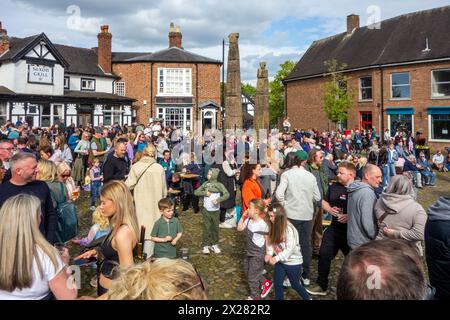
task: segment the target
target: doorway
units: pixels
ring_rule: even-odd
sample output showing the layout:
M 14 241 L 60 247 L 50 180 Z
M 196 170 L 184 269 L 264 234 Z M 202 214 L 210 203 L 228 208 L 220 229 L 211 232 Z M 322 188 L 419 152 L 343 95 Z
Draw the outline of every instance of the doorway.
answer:
M 372 129 L 373 125 L 372 118 L 372 112 L 368 111 L 369 112 L 360 112 L 361 124 L 361 129 L 363 129 L 367 130 Z
M 84 129 L 88 124 L 88 123 L 92 124 L 92 115 L 91 113 L 83 112 L 79 112 L 77 115 L 77 124 L 82 126 Z

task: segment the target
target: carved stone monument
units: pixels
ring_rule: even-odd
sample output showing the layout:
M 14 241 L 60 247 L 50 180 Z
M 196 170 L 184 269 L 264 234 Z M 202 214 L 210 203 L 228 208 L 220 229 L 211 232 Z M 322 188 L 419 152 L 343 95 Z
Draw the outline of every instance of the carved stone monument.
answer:
M 225 123 L 224 125 L 225 129 L 241 129 L 243 126 L 243 115 L 242 106 L 241 87 L 240 64 L 239 48 L 238 43 L 239 33 L 231 33 L 229 36 L 229 50 L 228 54 L 227 77 L 225 99 Z
M 268 71 L 266 68 L 266 62 L 261 62 L 257 74 L 257 81 L 255 101 L 254 117 L 254 121 L 253 126 L 255 130 L 264 129 L 269 129 L 269 90 Z

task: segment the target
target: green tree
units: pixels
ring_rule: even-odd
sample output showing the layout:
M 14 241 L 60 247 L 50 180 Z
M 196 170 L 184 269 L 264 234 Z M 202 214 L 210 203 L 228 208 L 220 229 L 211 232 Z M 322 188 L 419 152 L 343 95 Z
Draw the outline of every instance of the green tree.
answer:
M 244 94 L 253 99 L 255 98 L 256 94 L 256 87 L 255 87 L 248 83 L 243 83 L 242 82 L 241 87 L 242 94 Z
M 286 61 L 280 65 L 281 69 L 277 71 L 273 81 L 270 82 L 269 105 L 269 110 L 270 124 L 275 126 L 278 122 L 278 119 L 283 116 L 285 108 L 285 90 L 282 81 L 285 78 L 291 73 L 295 66 L 295 62 L 290 60 Z
M 325 82 L 324 88 L 323 105 L 325 113 L 328 119 L 335 124 L 344 122 L 347 118 L 348 110 L 353 106 L 354 96 L 353 92 L 347 88 L 348 77 L 342 72 L 347 66 L 346 64 L 338 65 L 338 62 L 334 59 L 325 62 L 324 64 L 328 69 L 328 73 L 323 76 L 329 77 L 329 81 Z

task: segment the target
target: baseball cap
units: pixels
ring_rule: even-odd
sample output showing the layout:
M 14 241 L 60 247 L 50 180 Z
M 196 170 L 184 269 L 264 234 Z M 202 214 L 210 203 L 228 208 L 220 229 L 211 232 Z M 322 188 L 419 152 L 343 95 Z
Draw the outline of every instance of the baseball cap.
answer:
M 102 128 L 98 127 L 96 127 L 94 129 L 96 134 L 97 133 L 103 133 L 103 132 Z
M 305 151 L 301 150 L 299 150 L 295 152 L 295 154 L 299 159 L 303 161 L 306 160 L 307 160 L 308 156 L 308 155 Z

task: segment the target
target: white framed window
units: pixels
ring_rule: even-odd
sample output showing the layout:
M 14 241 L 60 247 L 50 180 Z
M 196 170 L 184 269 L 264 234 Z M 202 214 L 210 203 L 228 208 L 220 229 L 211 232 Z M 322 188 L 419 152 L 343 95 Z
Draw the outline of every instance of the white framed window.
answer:
M 450 97 L 450 69 L 445 69 L 447 70 L 433 70 L 431 79 L 432 81 L 432 97 L 435 98 Z
M 171 127 L 175 126 L 176 128 L 180 129 L 184 132 L 190 131 L 192 128 L 192 107 L 158 107 L 158 118 L 163 119 L 163 123 L 165 127 L 169 126 Z
M 6 122 L 8 117 L 7 112 L 7 106 L 5 102 L 0 102 L 0 125 L 4 125 Z
M 51 127 L 51 117 L 52 119 L 51 110 L 51 106 L 48 104 L 44 105 L 42 105 L 41 122 L 41 126 L 44 127 Z M 31 106 L 30 107 L 31 109 Z
M 191 69 L 187 68 L 158 68 L 158 95 L 187 96 L 192 96 L 192 78 Z
M 404 100 L 405 99 L 410 99 L 410 76 L 409 72 L 406 72 L 402 73 L 392 73 L 391 76 L 391 98 L 394 99 Z
M 60 124 L 61 122 L 64 118 L 64 109 L 63 105 L 61 105 L 57 104 L 59 105 L 53 105 L 52 119 L 53 119 L 52 125 L 55 124 Z
M 371 101 L 372 99 L 372 76 L 368 76 L 364 77 L 359 78 L 360 90 L 359 95 L 360 93 L 359 100 L 362 101 Z
M 105 106 L 103 110 L 104 117 L 103 118 L 103 125 L 110 126 L 116 123 L 120 124 L 121 126 L 121 119 L 122 111 L 120 106 Z
M 450 141 L 450 113 L 446 114 L 433 114 L 429 115 L 429 133 L 430 141 L 446 142 Z
M 95 79 L 81 78 L 81 90 L 86 91 L 95 91 L 96 83 L 95 84 Z
M 115 82 L 115 94 L 121 96 L 125 96 L 125 82 Z
M 64 89 L 65 89 L 69 90 L 70 88 L 70 77 L 68 76 L 64 76 Z

